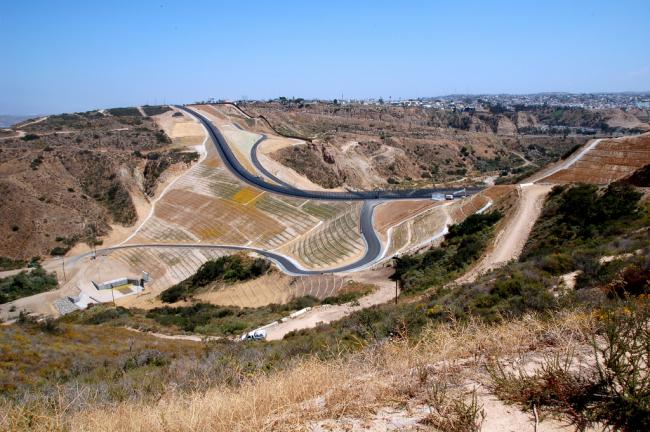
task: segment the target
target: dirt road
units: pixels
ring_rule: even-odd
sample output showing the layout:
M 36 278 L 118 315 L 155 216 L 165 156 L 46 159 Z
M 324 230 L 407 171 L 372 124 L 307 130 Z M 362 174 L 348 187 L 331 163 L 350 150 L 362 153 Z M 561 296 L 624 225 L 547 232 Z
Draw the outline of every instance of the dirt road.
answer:
M 543 181 L 545 179 L 562 170 L 567 169 L 581 159 L 586 154 L 597 146 L 603 139 L 595 139 L 576 151 L 566 159 L 555 163 L 534 174 L 525 181 L 531 183 Z
M 289 332 L 302 329 L 312 328 L 322 323 L 324 324 L 339 320 L 353 312 L 390 301 L 395 297 L 395 283 L 387 278 L 393 273 L 391 268 L 384 268 L 377 270 L 369 270 L 355 273 L 354 278 L 355 281 L 373 284 L 379 288 L 376 291 L 359 299 L 358 304 L 328 305 L 318 306 L 298 317 L 272 327 L 267 328 L 267 340 L 280 340 Z
M 551 185 L 524 184 L 519 186 L 519 199 L 517 209 L 510 219 L 505 221 L 503 228 L 496 238 L 494 245 L 475 267 L 455 281 L 459 284 L 473 282 L 481 274 L 519 257 L 536 220 L 540 215 L 545 197 L 551 189 Z

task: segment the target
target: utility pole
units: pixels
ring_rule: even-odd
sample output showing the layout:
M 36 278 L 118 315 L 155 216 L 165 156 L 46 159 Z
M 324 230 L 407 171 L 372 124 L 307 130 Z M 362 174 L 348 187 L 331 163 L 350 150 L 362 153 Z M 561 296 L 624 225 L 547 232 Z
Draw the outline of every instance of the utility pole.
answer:
M 64 278 L 64 282 L 67 282 L 67 279 L 65 271 L 65 260 L 66 259 L 62 258 L 62 269 Z
M 395 303 L 397 306 L 398 298 L 399 289 L 398 287 L 399 283 L 399 279 L 398 278 L 395 282 Z

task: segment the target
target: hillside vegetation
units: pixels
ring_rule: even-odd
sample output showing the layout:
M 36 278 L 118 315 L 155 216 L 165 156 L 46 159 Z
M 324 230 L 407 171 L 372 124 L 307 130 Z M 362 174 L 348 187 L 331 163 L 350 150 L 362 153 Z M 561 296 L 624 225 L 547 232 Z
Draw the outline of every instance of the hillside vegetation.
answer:
M 304 427 L 321 423 L 338 425 L 352 418 L 371 420 L 384 409 L 411 415 L 414 422 L 446 430 L 477 430 L 495 416 L 515 415 L 484 410 L 487 392 L 525 411 L 534 406 L 544 419 L 551 416 L 585 425 L 608 424 L 620 430 L 633 431 L 649 416 L 644 370 L 635 365 L 647 364 L 649 353 L 641 349 L 647 338 L 648 269 L 650 240 L 647 229 L 650 209 L 635 191 L 620 185 L 597 189 L 580 185 L 556 189 L 548 200 L 521 260 L 487 273 L 471 284 L 460 286 L 449 283 L 457 272 L 454 256 L 465 253 L 471 263 L 477 243 L 485 248 L 499 215 L 495 213 L 478 216 L 451 228 L 443 246 L 403 260 L 395 275 L 405 287 L 399 302 L 358 311 L 333 324 L 288 334 L 283 340 L 260 344 L 224 340 L 194 345 L 201 351 L 149 352 L 139 343 L 146 335 L 134 332 L 114 354 L 103 354 L 100 368 L 91 357 L 73 356 L 79 332 L 97 335 L 119 331 L 113 325 L 128 325 L 121 315 L 138 320 L 144 313 L 103 307 L 47 325 L 28 323 L 0 328 L 11 349 L 3 348 L 1 367 L 9 367 L 20 358 L 27 376 L 56 377 L 34 381 L 11 372 L 13 386 L 3 396 L 4 428 L 42 430 L 80 429 L 92 424 L 105 430 L 167 430 L 172 424 L 176 430 L 224 430 Z M 203 316 L 210 316 L 207 325 L 213 325 L 218 308 L 194 305 L 161 309 L 143 317 L 173 328 L 201 328 Z M 536 239 L 551 238 L 550 232 L 582 226 L 575 220 L 585 220 L 603 236 L 584 238 L 578 229 L 575 236 L 541 245 Z M 599 203 L 600 210 L 592 214 L 563 204 L 578 198 Z M 544 364 L 542 369 L 512 370 L 502 366 L 520 359 Z M 589 276 L 572 288 L 563 282 L 564 274 L 579 270 Z M 612 357 L 596 357 L 593 352 L 620 353 Z M 614 191 L 627 197 L 625 203 L 611 197 Z M 573 262 L 559 258 L 571 251 L 576 258 Z M 612 254 L 619 258 L 604 261 L 600 258 Z M 57 343 L 31 343 L 49 338 Z M 568 367 L 582 360 L 581 368 Z M 567 361 L 553 364 L 554 357 Z M 224 275 L 223 265 L 215 274 Z M 323 397 L 324 403 L 311 403 Z M 164 348 L 170 341 L 159 341 Z
M 23 137 L 7 138 L 0 141 L 0 193 L 3 197 L 3 211 L 1 216 L 0 233 L 4 239 L 0 247 L 0 256 L 10 260 L 28 260 L 32 257 L 66 253 L 77 242 L 97 243 L 99 237 L 109 233 L 111 224 L 132 225 L 137 217 L 134 198 L 145 200 L 145 194 L 152 195 L 162 172 L 175 164 L 188 164 L 199 156 L 166 151 L 172 140 L 148 117 L 142 117 L 136 108 L 110 110 L 108 115 L 97 111 L 49 116 L 41 122 L 16 124 L 13 129 L 25 132 Z
M 320 299 L 310 296 L 297 297 L 283 304 L 273 304 L 256 308 L 228 307 L 199 302 L 174 306 L 164 306 L 146 311 L 133 308 L 128 309 L 123 307 L 95 306 L 88 310 L 67 315 L 62 321 L 69 323 L 96 325 L 124 326 L 144 331 L 151 331 L 176 334 L 186 332 L 208 336 L 237 337 L 241 334 L 285 317 L 291 313 L 309 307 L 348 303 L 356 300 L 373 291 L 374 286 L 350 282 L 336 295 Z
M 498 106 L 484 111 L 456 111 L 397 106 L 326 103 L 305 103 L 299 100 L 285 100 L 281 102 L 242 104 L 247 114 L 264 116 L 277 132 L 290 136 L 301 136 L 310 141 L 305 144 L 277 149 L 271 156 L 279 162 L 293 169 L 323 187 L 345 186 L 364 189 L 375 187 L 415 187 L 490 175 L 499 176 L 500 183 L 510 183 L 563 156 L 592 138 L 613 133 L 637 133 L 646 131 L 650 126 L 629 113 L 615 110 L 590 110 L 574 108 L 518 107 L 510 111 Z M 255 124 L 262 132 L 268 132 L 266 123 L 261 120 Z M 629 123 L 639 124 L 639 129 L 624 127 Z M 630 121 L 621 123 L 621 117 Z
M 252 279 L 260 276 L 268 271 L 270 267 L 270 263 L 266 260 L 259 258 L 251 258 L 246 255 L 239 254 L 221 257 L 207 262 L 202 265 L 195 274 L 179 283 L 163 291 L 160 295 L 161 300 L 166 303 L 173 303 L 179 300 L 184 300 L 190 297 L 194 293 L 210 284 L 222 282 L 227 284 Z
M 10 302 L 19 298 L 29 296 L 57 288 L 58 284 L 56 275 L 47 273 L 42 267 L 37 266 L 29 271 L 22 271 L 16 275 L 0 278 L 0 304 Z
M 449 231 L 440 247 L 431 249 L 421 254 L 404 256 L 396 259 L 394 278 L 400 281 L 400 285 L 405 293 L 410 293 L 424 290 L 436 285 L 442 284 L 461 274 L 473 262 L 482 255 L 492 232 L 493 225 L 503 216 L 500 212 L 495 211 L 487 214 L 473 214 L 459 224 L 451 225 Z

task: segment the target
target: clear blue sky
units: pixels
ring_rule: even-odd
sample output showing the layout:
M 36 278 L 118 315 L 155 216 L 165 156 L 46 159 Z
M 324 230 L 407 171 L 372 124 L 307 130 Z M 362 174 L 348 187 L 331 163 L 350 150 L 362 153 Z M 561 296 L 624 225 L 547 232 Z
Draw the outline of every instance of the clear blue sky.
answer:
M 106 1 L 56 1 L 2 0 L 0 7 L 0 40 L 2 44 L 0 75 L 0 114 L 32 114 L 66 112 L 127 105 L 188 102 L 205 98 L 267 98 L 280 96 L 312 98 L 416 97 L 460 93 L 525 93 L 545 91 L 589 92 L 650 90 L 650 1 L 569 1 L 331 1 Z

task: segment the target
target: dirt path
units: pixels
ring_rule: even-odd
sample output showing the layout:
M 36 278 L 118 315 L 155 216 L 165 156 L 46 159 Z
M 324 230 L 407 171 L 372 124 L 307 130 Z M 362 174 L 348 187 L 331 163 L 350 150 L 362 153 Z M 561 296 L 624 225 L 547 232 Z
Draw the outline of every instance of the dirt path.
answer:
M 535 163 L 534 163 L 527 159 L 526 158 L 523 154 L 515 151 L 512 151 L 510 152 L 520 158 L 523 162 L 524 163 L 517 168 L 525 167 L 530 165 L 539 166 Z
M 321 323 L 325 324 L 342 319 L 353 312 L 379 304 L 385 303 L 395 298 L 395 283 L 388 279 L 393 270 L 389 268 L 383 268 L 378 270 L 370 270 L 356 273 L 354 277 L 355 281 L 374 284 L 379 288 L 376 291 L 360 299 L 356 305 L 349 303 L 338 305 L 325 305 L 315 307 L 306 313 L 298 317 L 272 327 L 267 328 L 267 340 L 281 340 L 288 332 L 315 327 Z
M 23 267 L 25 268 L 20 268 L 12 270 L 0 271 L 0 279 L 16 275 L 22 272 L 30 272 L 34 269 L 30 267 Z
M 170 340 L 181 340 L 197 342 L 215 341 L 223 338 L 214 336 L 184 335 L 169 335 L 155 332 L 143 331 L 135 328 L 129 327 L 123 327 L 127 330 L 134 332 L 145 334 L 156 338 Z
M 138 106 L 137 108 L 140 113 L 142 116 L 143 117 L 147 117 L 147 115 L 142 107 L 143 106 Z
M 545 196 L 550 192 L 552 185 L 540 185 L 526 184 L 518 186 L 520 195 L 517 208 L 510 220 L 506 220 L 503 228 L 497 236 L 493 247 L 481 260 L 476 266 L 455 281 L 460 284 L 472 282 L 483 273 L 518 258 L 521 253 L 535 222 L 541 213 Z
M 42 117 L 32 121 L 19 126 L 17 129 L 20 129 L 26 127 L 30 125 L 36 124 L 45 121 L 48 117 L 49 116 L 46 116 Z
M 17 135 L 8 136 L 4 137 L 0 137 L 0 141 L 3 140 L 18 139 L 23 137 L 27 134 L 24 131 L 20 130 L 15 130 L 16 134 Z
M 598 145 L 603 139 L 595 139 L 575 152 L 565 160 L 562 160 L 534 174 L 525 181 L 531 183 L 539 182 L 562 170 L 566 169 L 570 167 L 579 160 L 587 153 Z

